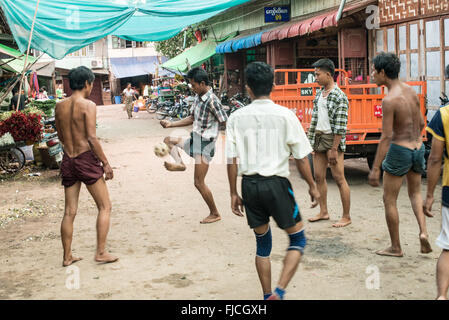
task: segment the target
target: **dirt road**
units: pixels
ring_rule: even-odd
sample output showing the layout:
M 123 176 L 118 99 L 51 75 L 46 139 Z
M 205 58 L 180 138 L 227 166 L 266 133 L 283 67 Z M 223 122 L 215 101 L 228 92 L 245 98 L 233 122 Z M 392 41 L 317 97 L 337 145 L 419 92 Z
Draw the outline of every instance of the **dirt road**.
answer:
M 129 120 L 120 105 L 98 107 L 98 135 L 115 172 L 115 179 L 108 183 L 113 205 L 108 247 L 112 253 L 120 257 L 118 264 L 98 265 L 94 262 L 96 206 L 84 186 L 81 191 L 78 214 L 75 221 L 73 248 L 76 254 L 85 258 L 71 269 L 62 268 L 62 247 L 60 237 L 60 223 L 63 215 L 64 197 L 57 171 L 44 171 L 41 177 L 23 178 L 0 182 L 0 299 L 260 299 L 262 295 L 254 264 L 255 239 L 244 218 L 232 215 L 225 165 L 222 161 L 224 137 L 220 137 L 217 154 L 211 167 L 206 181 L 210 187 L 223 217 L 222 221 L 209 225 L 202 225 L 198 222 L 208 214 L 207 207 L 193 185 L 193 164 L 189 162 L 187 171 L 179 173 L 166 172 L 162 160 L 152 153 L 153 146 L 174 129 L 162 129 L 154 117 L 145 112 L 137 113 L 138 118 Z M 435 281 L 435 268 L 440 249 L 433 244 L 440 231 L 440 186 L 436 191 L 435 218 L 427 220 L 433 251 L 430 255 L 419 254 L 418 227 L 410 205 L 406 189 L 402 189 L 398 202 L 401 238 L 405 255 L 402 259 L 377 256 L 372 252 L 387 247 L 389 240 L 382 200 L 382 189 L 370 187 L 367 183 L 368 168 L 364 159 L 346 160 L 345 172 L 351 189 L 353 224 L 343 229 L 337 229 L 330 227 L 341 215 L 341 205 L 337 185 L 328 178 L 328 197 L 331 221 L 305 224 L 308 243 L 304 258 L 287 291 L 286 299 L 434 299 L 436 294 Z M 291 163 L 291 181 L 304 220 L 315 215 L 318 209 L 311 209 L 306 186 Z M 288 239 L 278 228 L 273 228 L 273 243 L 272 258 L 273 286 L 278 278 Z M 74 288 L 73 280 L 79 274 L 79 289 Z M 176 130 L 185 135 L 189 133 L 188 128 Z M 425 180 L 422 189 L 425 195 Z

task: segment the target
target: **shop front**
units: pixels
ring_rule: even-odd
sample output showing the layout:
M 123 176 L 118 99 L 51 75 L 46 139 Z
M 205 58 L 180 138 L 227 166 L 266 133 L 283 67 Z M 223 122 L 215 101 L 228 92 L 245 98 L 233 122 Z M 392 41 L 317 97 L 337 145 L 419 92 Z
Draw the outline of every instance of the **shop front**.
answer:
M 324 13 L 322 11 L 313 13 L 282 24 L 273 29 L 273 25 L 261 31 L 252 30 L 252 34 L 241 35 L 216 47 L 216 52 L 225 54 L 224 67 L 225 86 L 230 95 L 235 91 L 244 92 L 244 69 L 249 62 L 256 61 L 262 61 L 268 63 L 275 69 L 310 69 L 313 63 L 322 58 L 329 58 L 335 63 L 336 67 L 347 71 L 347 76 L 350 83 L 369 83 L 368 44 L 368 32 L 364 24 L 369 16 L 366 9 L 369 5 L 377 4 L 377 0 L 367 0 L 365 1 L 355 1 L 343 9 L 341 19 L 337 22 L 338 8 L 331 9 Z M 308 74 L 303 72 L 300 81 L 306 83 L 315 81 L 312 71 Z M 297 81 L 293 72 L 289 77 L 289 84 Z M 284 77 L 275 80 L 282 84 Z
M 401 63 L 400 79 L 406 81 L 412 81 L 427 80 L 427 108 L 431 110 L 439 108 L 441 92 L 449 93 L 449 79 L 445 79 L 444 74 L 445 66 L 449 64 L 449 2 L 440 0 L 416 1 L 412 2 L 399 0 L 397 6 L 392 6 L 391 0 L 379 0 L 380 22 L 380 28 L 372 31 L 371 34 L 373 45 L 369 50 L 372 57 L 382 51 L 395 53 L 399 56 Z

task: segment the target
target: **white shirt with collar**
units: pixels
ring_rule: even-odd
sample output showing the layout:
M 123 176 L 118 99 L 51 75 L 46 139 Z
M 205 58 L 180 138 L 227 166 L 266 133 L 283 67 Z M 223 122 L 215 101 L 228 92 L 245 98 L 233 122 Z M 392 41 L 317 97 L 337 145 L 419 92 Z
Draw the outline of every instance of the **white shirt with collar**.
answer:
M 249 105 L 234 112 L 228 119 L 226 133 L 226 155 L 228 159 L 233 158 L 238 158 L 238 175 L 249 175 L 258 174 L 264 176 L 274 176 L 289 177 L 289 158 L 291 154 L 296 159 L 301 159 L 305 157 L 313 151 L 309 141 L 297 117 L 293 112 L 286 108 L 276 104 L 271 99 L 256 99 Z

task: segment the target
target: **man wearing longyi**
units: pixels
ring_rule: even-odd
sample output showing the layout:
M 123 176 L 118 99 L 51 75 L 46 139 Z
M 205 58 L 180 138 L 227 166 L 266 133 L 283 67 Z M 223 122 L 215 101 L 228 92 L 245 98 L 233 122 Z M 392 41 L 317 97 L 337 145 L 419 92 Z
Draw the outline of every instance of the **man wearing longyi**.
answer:
M 119 260 L 106 251 L 106 238 L 109 230 L 110 222 L 111 204 L 105 180 L 113 179 L 113 171 L 96 136 L 96 104 L 87 99 L 90 95 L 93 87 L 94 75 L 91 70 L 85 67 L 80 67 L 71 70 L 69 74 L 70 86 L 73 91 L 72 96 L 58 103 L 55 110 L 56 126 L 59 139 L 63 145 L 64 154 L 61 166 L 62 183 L 65 191 L 65 212 L 61 227 L 61 237 L 64 251 L 63 266 L 67 266 L 82 259 L 72 255 L 71 247 L 73 231 L 73 223 L 77 212 L 79 195 L 82 181 L 96 202 L 99 212 L 97 220 L 97 248 L 94 260 L 101 263 L 109 263 Z

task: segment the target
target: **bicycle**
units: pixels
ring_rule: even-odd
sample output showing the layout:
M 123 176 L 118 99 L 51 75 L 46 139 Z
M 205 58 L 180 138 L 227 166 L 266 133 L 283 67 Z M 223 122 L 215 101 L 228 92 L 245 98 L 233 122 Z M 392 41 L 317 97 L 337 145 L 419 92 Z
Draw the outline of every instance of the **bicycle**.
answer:
M 4 174 L 9 175 L 14 175 L 21 171 L 25 165 L 26 161 L 26 157 L 24 153 L 19 147 L 23 145 L 17 144 L 9 145 L 0 147 L 0 168 Z

